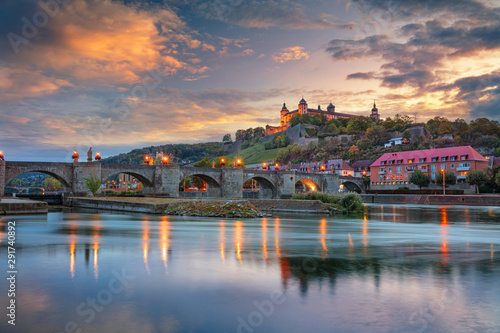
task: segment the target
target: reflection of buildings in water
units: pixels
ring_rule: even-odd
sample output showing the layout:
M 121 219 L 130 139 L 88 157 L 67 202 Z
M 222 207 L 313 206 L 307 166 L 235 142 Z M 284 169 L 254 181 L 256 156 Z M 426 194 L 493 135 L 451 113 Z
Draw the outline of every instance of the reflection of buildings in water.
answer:
M 494 259 L 494 244 L 492 244 L 494 243 L 490 244 L 490 254 L 491 260 L 493 263 Z
M 242 258 L 241 253 L 243 244 L 243 223 L 240 221 L 236 221 L 235 224 L 235 239 L 236 255 L 239 262 L 242 263 Z
M 160 241 L 161 255 L 164 265 L 166 271 L 168 267 L 168 253 L 170 245 L 169 243 L 170 237 L 170 224 L 169 217 L 167 216 L 163 216 L 161 217 L 160 226 Z
M 225 263 L 225 221 L 220 219 L 219 243 L 220 241 L 220 252 L 221 258 L 223 263 Z
M 288 286 L 288 282 L 291 276 L 291 269 L 289 259 L 286 257 L 281 257 L 283 258 L 279 258 L 280 268 L 281 273 L 281 277 L 282 283 L 285 288 Z

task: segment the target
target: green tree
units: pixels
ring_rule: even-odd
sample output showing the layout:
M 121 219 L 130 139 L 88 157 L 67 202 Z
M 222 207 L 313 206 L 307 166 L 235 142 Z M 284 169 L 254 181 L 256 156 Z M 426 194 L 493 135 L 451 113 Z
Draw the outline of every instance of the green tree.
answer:
M 229 134 L 225 134 L 222 140 L 224 143 L 228 143 L 232 142 L 231 134 L 227 133 Z
M 371 141 L 374 146 L 383 144 L 388 140 L 389 136 L 384 128 L 379 126 L 374 126 L 372 127 L 367 129 L 366 134 L 365 134 L 367 138 L 371 140 Z
M 297 124 L 301 123 L 301 116 L 297 114 L 297 115 L 292 116 L 291 121 L 291 125 L 294 126 L 299 125 Z
M 61 188 L 62 186 L 60 182 L 52 177 L 47 177 L 44 182 L 44 187 L 48 190 L 57 190 Z
M 495 177 L 495 181 L 496 185 L 500 187 L 500 172 L 498 173 L 497 173 Z
M 410 140 L 412 136 L 411 132 L 409 131 L 411 130 L 405 130 L 403 134 L 403 138 L 406 139 L 410 141 Z
M 451 171 L 446 171 L 445 174 L 445 186 L 455 185 L 456 183 L 456 178 L 457 180 L 455 173 Z M 438 185 L 442 185 L 443 183 L 443 174 L 444 173 L 440 172 L 436 175 L 436 184 Z
M 208 157 L 204 157 L 203 159 L 193 164 L 194 167 L 197 167 L 210 168 L 212 167 L 212 163 L 209 159 Z
M 466 182 L 470 185 L 475 186 L 476 192 L 478 195 L 479 191 L 479 186 L 488 182 L 488 176 L 485 171 L 481 170 L 475 170 L 469 172 L 466 178 Z
M 359 148 L 359 149 L 364 150 L 370 149 L 374 146 L 372 146 L 372 142 L 367 138 L 363 138 L 363 139 L 357 141 L 356 144 Z
M 88 177 L 83 178 L 84 180 L 85 186 L 91 191 L 93 196 L 96 196 L 96 194 L 99 190 L 101 186 L 101 181 L 99 177 L 95 174 L 93 174 Z
M 419 186 L 420 190 L 423 187 L 427 187 L 430 183 L 430 177 L 420 170 L 417 170 L 410 174 L 409 181 L 414 184 L 418 186 Z

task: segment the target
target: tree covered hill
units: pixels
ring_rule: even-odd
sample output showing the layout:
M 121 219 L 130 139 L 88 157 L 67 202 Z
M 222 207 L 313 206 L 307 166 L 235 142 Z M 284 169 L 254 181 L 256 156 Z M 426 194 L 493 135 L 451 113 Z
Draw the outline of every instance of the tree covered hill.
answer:
M 117 164 L 139 164 L 143 162 L 145 155 L 151 155 L 155 156 L 156 152 L 163 152 L 173 157 L 173 162 L 179 164 L 189 164 L 200 160 L 208 156 L 215 156 L 220 154 L 221 146 L 221 142 L 210 142 L 208 143 L 182 144 L 171 144 L 156 146 L 151 146 L 133 150 L 127 153 L 123 153 L 118 155 L 102 159 L 102 163 Z

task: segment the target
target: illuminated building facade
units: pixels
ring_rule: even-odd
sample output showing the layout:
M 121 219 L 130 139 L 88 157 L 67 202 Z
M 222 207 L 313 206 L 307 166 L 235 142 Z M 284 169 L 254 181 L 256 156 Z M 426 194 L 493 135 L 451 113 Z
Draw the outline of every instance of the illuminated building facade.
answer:
M 280 132 L 285 130 L 291 125 L 291 121 L 292 117 L 296 115 L 300 115 L 309 114 L 313 116 L 316 115 L 324 115 L 329 120 L 333 119 L 350 118 L 359 117 L 357 115 L 335 112 L 335 106 L 331 103 L 328 105 L 326 110 L 322 110 L 320 105 L 315 109 L 308 108 L 307 102 L 302 98 L 298 105 L 298 109 L 291 111 L 288 110 L 285 103 L 283 103 L 283 106 L 280 112 L 281 120 L 279 126 L 272 126 L 266 125 L 266 135 Z M 374 106 L 370 115 L 370 117 L 376 121 L 380 120 L 380 116 L 374 102 Z
M 488 160 L 470 146 L 455 147 L 389 153 L 385 153 L 370 166 L 371 176 L 370 175 L 371 189 L 386 189 L 397 188 L 402 185 L 408 185 L 410 174 L 416 170 L 420 170 L 429 176 L 432 182 L 435 182 L 438 173 L 442 170 L 446 172 L 451 171 L 455 174 L 458 184 L 463 184 L 469 172 L 476 170 L 482 170 L 486 171 L 488 168 Z

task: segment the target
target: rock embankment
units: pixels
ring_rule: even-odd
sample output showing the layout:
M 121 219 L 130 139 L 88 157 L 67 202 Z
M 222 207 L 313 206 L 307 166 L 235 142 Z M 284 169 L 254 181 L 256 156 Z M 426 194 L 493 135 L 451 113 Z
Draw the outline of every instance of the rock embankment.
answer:
M 202 202 L 180 203 L 175 203 L 171 204 L 166 208 L 165 213 L 169 215 L 183 215 L 190 216 L 213 217 L 242 218 L 248 218 L 261 217 L 266 216 L 254 206 L 246 201 L 213 201 L 211 202 Z

